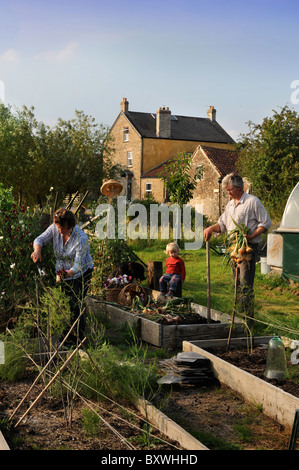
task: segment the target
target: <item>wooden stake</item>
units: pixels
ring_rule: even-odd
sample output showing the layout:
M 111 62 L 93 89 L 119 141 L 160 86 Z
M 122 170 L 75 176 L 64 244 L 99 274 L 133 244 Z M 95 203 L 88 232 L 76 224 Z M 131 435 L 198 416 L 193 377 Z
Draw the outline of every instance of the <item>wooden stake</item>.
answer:
M 85 337 L 81 342 L 76 348 L 70 355 L 52 378 L 44 388 L 42 391 L 19 420 L 15 425 L 16 428 L 24 418 L 38 401 L 43 395 L 50 386 L 56 379 L 58 376 L 77 352 L 86 339 Z
M 69 331 L 61 343 L 59 344 L 54 352 L 36 378 L 18 405 L 13 412 L 9 419 L 11 420 L 23 403 L 41 376 L 53 360 L 60 350 L 75 326 L 82 314 L 78 316 L 78 317 Z
M 235 313 L 237 299 L 237 295 L 238 277 L 238 268 L 236 264 L 235 269 L 235 283 L 234 298 L 234 302 L 232 314 L 231 324 L 229 332 L 228 340 L 227 345 L 227 350 L 229 349 L 231 337 L 232 329 L 234 321 Z
M 210 308 L 210 255 L 209 246 L 209 242 L 207 239 L 206 244 L 206 254 L 207 272 L 207 323 L 210 323 L 211 319 Z

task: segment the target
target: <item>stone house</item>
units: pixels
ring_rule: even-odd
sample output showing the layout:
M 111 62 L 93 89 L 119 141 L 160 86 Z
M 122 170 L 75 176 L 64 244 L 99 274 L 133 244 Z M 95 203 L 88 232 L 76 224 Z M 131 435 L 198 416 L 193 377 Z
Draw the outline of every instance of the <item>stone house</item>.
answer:
M 212 105 L 208 108 L 206 118 L 173 115 L 167 107 L 159 108 L 156 113 L 130 111 L 128 100 L 124 97 L 120 105 L 120 112 L 111 128 L 111 134 L 115 151 L 112 159 L 124 168 L 122 180 L 123 188 L 122 195 L 126 195 L 129 200 L 143 199 L 146 194 L 151 194 L 158 203 L 165 202 L 166 196 L 163 183 L 158 174 L 166 167 L 170 159 L 177 156 L 182 152 L 189 153 L 192 160 L 192 167 L 195 171 L 198 166 L 203 165 L 204 169 L 203 180 L 198 184 L 191 204 L 200 203 L 204 204 L 204 213 L 210 217 L 215 216 L 224 203 L 224 198 L 219 191 L 220 180 L 228 173 L 234 170 L 234 166 L 237 156 L 234 151 L 235 142 L 216 120 L 216 111 Z
M 192 156 L 192 166 L 193 172 L 199 166 L 203 166 L 203 175 L 202 180 L 198 181 L 196 188 L 193 194 L 193 198 L 190 202 L 191 205 L 199 204 L 203 204 L 203 213 L 211 219 L 216 221 L 221 213 L 222 213 L 229 199 L 227 192 L 222 189 L 222 180 L 226 175 L 235 171 L 235 165 L 238 158 L 238 154 L 235 150 L 223 149 L 199 145 Z

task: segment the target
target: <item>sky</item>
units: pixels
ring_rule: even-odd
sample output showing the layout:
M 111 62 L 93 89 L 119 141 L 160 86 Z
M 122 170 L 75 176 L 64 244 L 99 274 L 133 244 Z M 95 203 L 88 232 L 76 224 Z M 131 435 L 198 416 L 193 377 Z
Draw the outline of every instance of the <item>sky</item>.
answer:
M 0 0 L 0 97 L 5 105 L 34 107 L 36 118 L 53 127 L 59 118 L 72 120 L 75 110 L 82 110 L 85 114 L 93 116 L 99 124 L 112 125 L 120 110 L 120 103 L 123 97 L 128 98 L 130 110 L 155 113 L 160 106 L 168 106 L 172 114 L 205 117 L 209 105 L 217 109 L 216 120 L 236 140 L 249 130 L 248 122 L 258 124 L 286 105 L 299 113 L 299 4 L 298 0 L 61 0 Z

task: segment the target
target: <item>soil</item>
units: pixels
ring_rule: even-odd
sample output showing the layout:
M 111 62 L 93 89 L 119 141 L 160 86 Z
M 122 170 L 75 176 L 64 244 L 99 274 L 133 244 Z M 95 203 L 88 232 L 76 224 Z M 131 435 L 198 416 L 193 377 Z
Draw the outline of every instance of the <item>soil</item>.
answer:
M 256 407 L 247 403 L 227 386 L 220 384 L 216 388 L 211 386 L 201 387 L 176 385 L 173 389 L 172 393 L 162 411 L 183 427 L 211 449 L 272 450 L 287 450 L 289 445 L 291 430 L 286 428 L 265 415 Z M 264 377 L 263 373 L 265 369 L 267 350 L 260 348 L 255 348 L 250 354 L 245 350 L 233 349 L 226 352 L 219 350 L 209 351 L 219 357 L 299 398 L 299 384 L 294 383 L 291 379 L 277 380 L 270 380 Z M 299 448 L 299 435 L 296 448 Z
M 154 404 L 168 416 L 212 450 L 228 449 L 233 450 L 288 450 L 291 431 L 264 415 L 262 411 L 250 405 L 225 385 L 173 385 L 170 397 L 168 387 L 164 388 Z M 10 432 L 3 431 L 11 450 L 30 450 L 34 449 L 47 450 L 129 450 L 128 443 L 136 450 L 167 450 L 180 449 L 179 443 L 170 441 L 153 428 L 149 443 L 145 443 L 144 421 L 139 413 L 124 403 L 125 413 L 119 406 L 108 401 L 101 403 L 100 415 L 107 423 L 102 425 L 96 435 L 89 435 L 82 423 L 82 410 L 88 407 L 79 400 L 74 401 L 71 426 L 67 426 L 61 398 L 55 398 L 48 392 L 37 403 L 17 427 L 12 426 Z M 0 419 L 10 416 L 34 380 L 30 378 L 21 382 L 11 383 L 0 383 Z M 244 351 L 234 350 L 224 353 L 217 351 L 212 352 L 241 368 L 261 377 L 265 362 L 265 351 L 258 349 L 251 355 Z M 20 418 L 42 388 L 42 384 L 35 387 L 18 413 L 16 420 Z M 286 380 L 273 384 L 299 397 L 299 387 Z M 112 426 L 124 438 L 123 440 L 110 431 L 108 426 Z M 133 414 L 129 415 L 130 410 Z
M 224 352 L 220 350 L 211 350 L 210 352 L 241 369 L 246 371 L 275 386 L 299 398 L 299 381 L 297 383 L 292 380 L 287 378 L 281 379 L 267 379 L 264 375 L 266 365 L 267 349 L 256 347 L 250 353 L 244 349 L 234 349 Z M 291 363 L 287 363 L 287 367 L 291 367 Z
M 224 385 L 218 388 L 187 386 L 176 387 L 162 411 L 205 445 L 211 450 L 287 450 L 290 438 L 290 431 L 265 415 L 259 410 L 251 406 Z
M 55 398 L 49 393 L 44 395 L 15 428 L 15 426 L 26 410 L 43 388 L 40 384 L 36 386 L 11 422 L 11 427 L 9 431 L 5 430 L 2 431 L 11 450 L 142 450 L 146 449 L 159 450 L 166 450 L 181 449 L 178 443 L 174 442 L 162 435 L 155 428 L 149 428 L 150 436 L 147 444 L 145 422 L 141 414 L 133 408 L 124 403 L 115 404 L 108 401 L 100 403 L 100 410 L 97 402 L 92 403 L 93 408 L 99 413 L 102 419 L 100 426 L 95 428 L 84 426 L 83 421 L 84 410 L 89 407 L 80 400 L 74 400 L 70 420 L 70 411 L 67 411 L 68 425 L 66 423 L 64 408 L 61 398 Z M 24 397 L 32 382 L 30 379 L 21 382 L 7 383 L 0 383 L 0 420 L 11 415 L 20 401 Z M 113 428 L 115 432 L 110 431 L 109 427 Z M 120 406 L 124 406 L 125 410 L 121 410 Z

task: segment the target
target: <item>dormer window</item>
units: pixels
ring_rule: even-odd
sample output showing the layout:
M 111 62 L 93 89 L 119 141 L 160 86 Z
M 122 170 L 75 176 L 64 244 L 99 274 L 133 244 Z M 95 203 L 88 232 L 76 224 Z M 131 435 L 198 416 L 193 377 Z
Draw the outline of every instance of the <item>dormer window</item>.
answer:
M 123 140 L 124 142 L 128 142 L 129 140 L 129 128 L 124 128 L 123 133 Z

